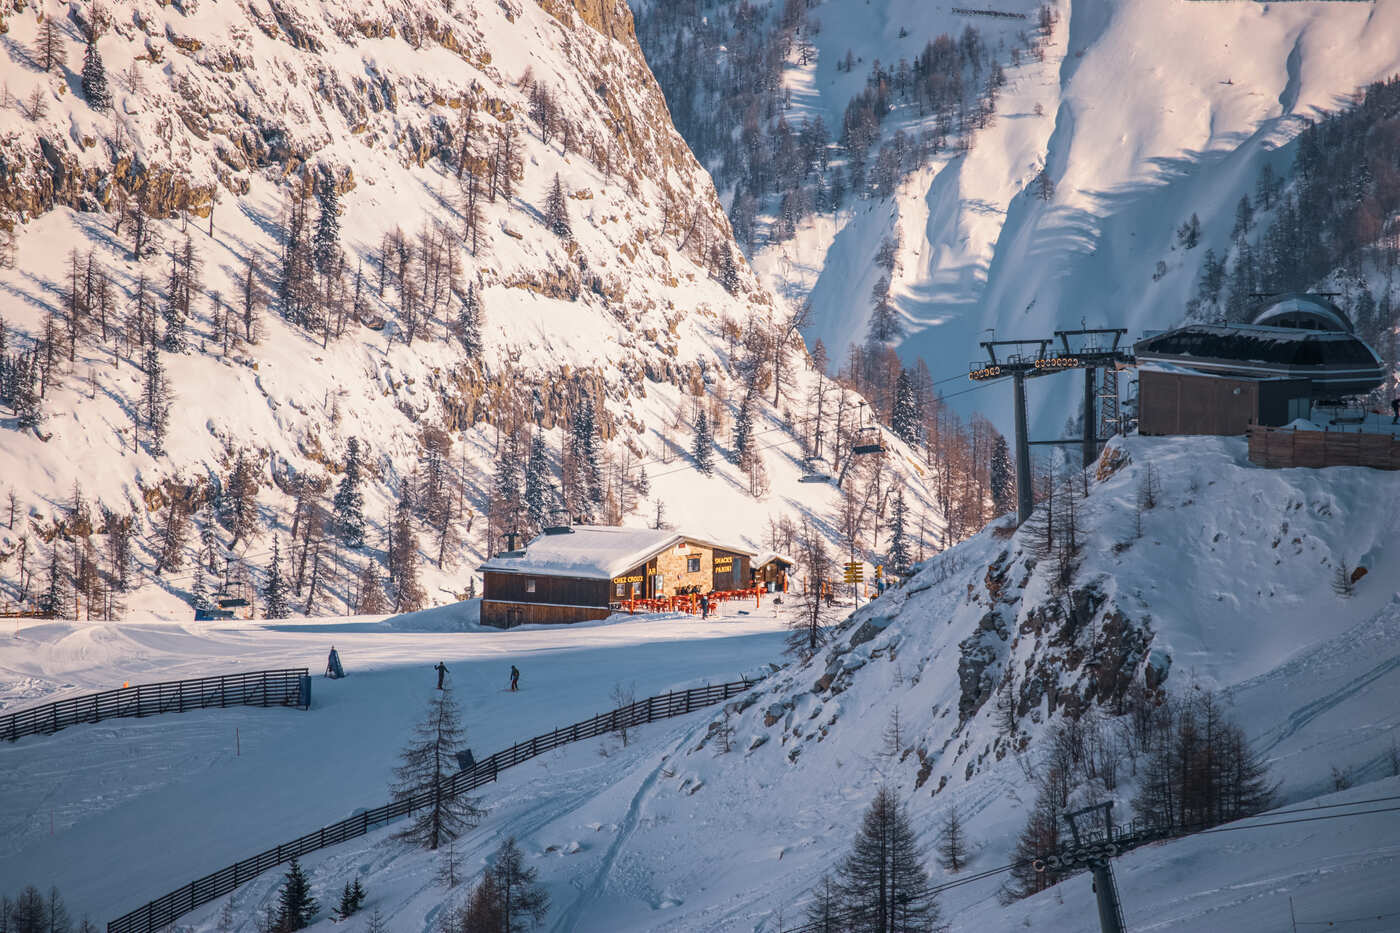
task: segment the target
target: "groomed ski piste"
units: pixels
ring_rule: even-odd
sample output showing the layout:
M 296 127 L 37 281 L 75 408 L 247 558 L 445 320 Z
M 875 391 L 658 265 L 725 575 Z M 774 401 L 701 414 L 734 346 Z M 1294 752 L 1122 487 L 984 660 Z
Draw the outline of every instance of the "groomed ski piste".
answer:
M 476 756 L 610 708 L 614 685 L 635 685 L 635 697 L 758 673 L 782 663 L 783 616 L 765 608 L 710 621 L 638 616 L 573 627 L 486 631 L 452 608 L 410 618 L 201 625 L 21 623 L 0 642 L 0 675 L 8 708 L 119 683 L 296 664 L 319 669 L 334 642 L 351 676 L 338 682 L 315 679 L 312 710 L 218 710 L 82 726 L 0 747 L 0 775 L 8 792 L 0 867 L 2 887 L 56 883 L 75 912 L 105 921 L 221 866 L 384 800 L 397 753 L 432 692 L 436 660 L 446 660 Z M 1217 689 L 1280 783 L 1279 814 L 1128 852 L 1114 863 L 1129 930 L 1245 932 L 1327 928 L 1379 933 L 1400 928 L 1400 784 L 1387 762 L 1400 725 L 1400 604 L 1395 595 L 1400 476 L 1362 469 L 1262 470 L 1249 465 L 1240 439 L 1128 439 L 1114 443 L 1082 507 L 1087 539 L 1079 580 L 1098 580 L 1131 618 L 1151 620 L 1147 663 L 1168 671 L 1172 690 Z M 479 794 L 488 816 L 456 845 L 468 876 L 477 875 L 506 836 L 515 836 L 553 901 L 544 929 L 560 931 L 777 931 L 799 927 L 812 884 L 841 857 L 877 784 L 896 786 L 929 850 L 948 807 L 958 807 L 973 845 L 965 878 L 1007 865 L 1034 793 L 1016 756 L 979 755 L 995 733 L 990 703 L 958 725 L 959 655 L 986 609 L 972 600 L 997 556 L 1026 544 L 991 528 L 927 564 L 902 587 L 861 608 L 810 666 L 784 666 L 742 697 L 730 754 L 705 741 L 718 708 L 636 729 L 628 738 L 572 744 L 514 769 Z M 392 840 L 392 825 L 303 860 L 323 905 L 357 874 L 393 931 L 429 931 L 446 904 L 466 897 L 435 882 L 439 857 Z M 942 917 L 950 930 L 1098 930 L 1087 874 L 1008 906 L 999 902 L 1002 874 L 942 892 Z M 281 881 L 274 869 L 233 894 L 235 930 L 250 933 Z M 882 734 L 895 707 L 907 722 L 907 744 L 928 749 L 934 773 L 917 787 L 917 759 L 891 760 Z M 1150 462 L 1161 490 L 1135 539 L 1131 502 Z M 1021 617 L 1043 605 L 1042 582 L 1032 572 L 1003 603 Z M 1370 570 L 1347 599 L 1328 586 L 1338 559 Z M 223 900 L 181 918 L 180 930 L 215 931 Z M 1042 711 L 1026 719 L 1032 765 L 1054 720 Z M 1029 638 L 1009 644 L 1009 659 L 1049 656 Z M 1114 795 L 1126 818 L 1134 788 L 1126 769 Z M 840 692 L 814 689 L 819 675 L 844 670 Z M 510 664 L 523 670 L 521 693 L 505 691 Z M 933 882 L 957 881 L 929 856 Z M 874 637 L 844 651 L 862 626 Z M 1353 785 L 1334 793 L 1333 768 Z M 335 930 L 325 910 L 312 930 Z

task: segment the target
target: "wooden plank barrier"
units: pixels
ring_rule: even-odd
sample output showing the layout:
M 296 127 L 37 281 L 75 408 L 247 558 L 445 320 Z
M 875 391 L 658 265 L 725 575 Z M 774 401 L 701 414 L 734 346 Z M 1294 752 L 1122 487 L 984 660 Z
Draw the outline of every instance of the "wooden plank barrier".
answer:
M 1356 466 L 1387 470 L 1400 470 L 1400 441 L 1387 434 L 1334 431 L 1302 431 L 1251 424 L 1247 430 L 1249 462 L 1268 468 L 1322 468 L 1338 466 Z
M 66 699 L 0 716 L 0 739 L 14 741 L 28 735 L 46 735 L 76 724 L 94 723 L 113 718 L 136 717 L 217 707 L 242 706 L 286 706 L 306 708 L 302 701 L 302 685 L 310 680 L 307 668 L 248 672 L 150 684 L 141 684 Z

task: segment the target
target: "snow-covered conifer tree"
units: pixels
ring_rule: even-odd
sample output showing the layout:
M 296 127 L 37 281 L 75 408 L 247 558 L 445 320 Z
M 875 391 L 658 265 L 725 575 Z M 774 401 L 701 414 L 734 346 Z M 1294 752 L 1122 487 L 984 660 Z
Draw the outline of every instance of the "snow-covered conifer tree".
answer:
M 891 421 L 891 428 L 895 434 L 907 443 L 912 445 L 917 442 L 919 433 L 920 414 L 912 383 L 907 370 L 901 369 L 897 379 Z
M 316 189 L 319 211 L 317 225 L 313 238 L 313 260 L 317 270 L 323 274 L 328 274 L 333 268 L 336 255 L 339 249 L 340 226 L 339 221 L 340 210 L 336 179 L 332 170 L 323 168 L 318 179 Z
M 344 472 L 333 500 L 334 517 L 337 532 L 347 547 L 360 548 L 364 545 L 365 519 L 363 513 L 364 498 L 362 486 L 359 439 L 352 437 L 348 441 Z
M 571 225 L 568 215 L 566 196 L 560 177 L 556 172 L 545 206 L 545 224 L 556 235 L 565 239 L 572 237 Z
M 692 448 L 692 452 L 697 468 L 702 474 L 709 475 L 713 472 L 713 448 L 714 444 L 712 431 L 707 413 L 702 409 L 695 425 L 695 433 Z
M 286 586 L 282 573 L 279 540 L 274 536 L 272 557 L 263 591 L 264 608 L 263 617 L 269 619 L 281 619 L 289 617 L 291 612 L 287 597 Z
M 154 457 L 163 455 L 168 425 L 169 395 L 168 381 L 160 360 L 159 351 L 153 346 L 148 346 L 143 356 L 143 372 L 142 393 L 140 398 L 138 423 L 145 433 L 149 451 Z
M 480 298 L 474 283 L 469 283 L 467 293 L 464 299 L 456 321 L 456 334 L 465 354 L 468 359 L 475 359 L 480 356 L 483 346 L 481 327 L 482 310 Z
M 994 437 L 989 469 L 989 483 L 994 515 L 999 516 L 1015 509 L 1015 481 L 1014 472 L 1011 465 L 1007 443 L 1004 437 L 999 433 Z
M 311 925 L 319 908 L 318 902 L 311 894 L 309 880 L 296 858 L 293 858 L 284 879 L 283 885 L 280 891 L 277 913 L 278 933 L 290 933 L 304 929 Z
M 524 503 L 530 527 L 534 530 L 543 528 L 547 520 L 553 503 L 546 446 L 542 432 L 537 430 L 531 439 L 530 450 L 525 470 Z
M 888 526 L 890 534 L 888 556 L 886 561 L 889 572 L 898 576 L 908 575 L 912 565 L 912 557 L 908 532 L 908 508 L 901 488 L 896 493 L 891 509 L 891 516 Z
M 103 62 L 94 40 L 89 41 L 86 47 L 81 78 L 81 84 L 84 95 L 90 105 L 97 110 L 107 110 L 111 105 L 111 96 Z

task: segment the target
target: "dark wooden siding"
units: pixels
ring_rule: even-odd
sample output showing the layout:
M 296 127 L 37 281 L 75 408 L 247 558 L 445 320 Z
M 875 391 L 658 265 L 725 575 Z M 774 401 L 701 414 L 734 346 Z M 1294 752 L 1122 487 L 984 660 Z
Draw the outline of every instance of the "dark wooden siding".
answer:
M 515 602 L 499 602 L 483 598 L 480 623 L 501 628 L 509 628 L 523 624 L 565 624 L 606 618 L 612 610 L 604 607 L 557 606 Z
M 609 604 L 609 585 L 607 580 L 572 577 L 505 573 L 489 570 L 484 572 L 483 599 L 528 603 L 539 603 L 605 607 Z M 534 581 L 534 593 L 529 592 L 529 581 Z
M 730 590 L 747 588 L 749 584 L 749 556 L 740 553 L 716 548 L 713 552 L 714 567 L 728 569 L 713 569 L 711 589 L 716 590 Z
M 651 598 L 653 586 L 651 575 L 652 563 L 646 563 L 637 566 L 615 577 L 609 582 L 608 597 L 611 602 L 617 603 L 623 600 Z M 619 593 L 619 585 L 623 590 Z

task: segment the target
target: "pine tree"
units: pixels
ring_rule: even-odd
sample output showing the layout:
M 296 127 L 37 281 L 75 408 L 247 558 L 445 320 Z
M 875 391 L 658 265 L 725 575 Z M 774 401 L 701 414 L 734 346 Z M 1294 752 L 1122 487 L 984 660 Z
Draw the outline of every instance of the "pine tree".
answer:
M 740 282 L 738 270 L 730 250 L 727 246 L 722 246 L 719 279 L 720 283 L 730 295 L 735 294 L 738 290 Z
M 358 549 L 364 545 L 365 521 L 363 513 L 364 497 L 361 484 L 360 444 L 358 438 L 352 437 L 348 440 L 344 471 L 333 500 L 334 518 L 337 532 L 346 547 Z
M 921 416 L 910 377 L 907 370 L 901 369 L 896 382 L 895 395 L 891 419 L 891 428 L 895 434 L 908 444 L 913 445 L 918 439 Z
M 957 807 L 951 807 L 940 826 L 938 844 L 939 863 L 946 872 L 955 873 L 960 872 L 967 862 L 967 842 L 962 822 Z
M 535 530 L 543 529 L 547 521 L 552 504 L 548 457 L 542 432 L 537 430 L 532 436 L 525 474 L 524 503 L 527 517 L 531 528 Z
M 546 892 L 538 883 L 538 869 L 525 866 L 523 855 L 513 837 L 509 837 L 494 854 L 491 872 L 499 899 L 503 933 L 511 933 L 532 928 L 544 920 L 549 908 L 549 898 Z
M 889 573 L 901 577 L 908 575 L 912 567 L 912 555 L 908 533 L 908 508 L 904 499 L 903 490 L 898 489 L 891 508 L 891 517 L 888 526 L 890 536 L 886 564 Z
M 989 468 L 989 483 L 994 515 L 999 516 L 1015 509 L 1015 479 L 1010 460 L 1008 448 L 1005 438 L 999 433 L 994 436 Z
M 367 893 L 361 883 L 360 878 L 356 876 L 351 886 L 352 906 L 355 911 L 362 909 Z
M 464 933 L 500 933 L 505 927 L 500 895 L 492 872 L 487 871 L 473 890 L 462 917 L 460 930 Z
M 272 558 L 268 569 L 266 582 L 263 591 L 264 608 L 263 617 L 267 619 L 283 619 L 289 617 L 291 613 L 281 567 L 279 539 L 274 536 Z
M 419 541 L 413 526 L 411 489 L 405 488 L 396 506 L 390 529 L 391 545 L 390 551 L 389 578 L 394 593 L 393 610 L 400 613 L 415 611 L 421 607 L 425 597 L 418 580 L 419 566 Z
M 344 885 L 335 913 L 337 918 L 341 920 L 348 918 L 355 913 L 354 902 L 351 886 L 351 884 L 348 880 Z
M 469 283 L 467 292 L 457 318 L 456 327 L 457 336 L 467 359 L 476 359 L 480 356 L 484 346 L 481 330 L 482 308 L 474 283 Z
M 169 397 L 168 382 L 160 358 L 159 351 L 153 346 L 148 346 L 143 356 L 143 377 L 138 424 L 145 431 L 148 449 L 152 456 L 163 456 L 168 427 Z
M 568 215 L 566 195 L 559 175 L 556 173 L 549 193 L 547 197 L 545 209 L 545 222 L 547 227 L 557 236 L 564 239 L 572 238 L 572 234 L 570 222 Z
M 807 924 L 803 929 L 812 933 L 846 933 L 846 919 L 840 900 L 840 891 L 830 875 L 823 875 L 813 893 L 813 899 L 808 905 L 805 912 Z
M 448 793 L 447 780 L 456 770 L 455 752 L 464 745 L 466 734 L 460 723 L 460 714 L 450 686 L 434 692 L 424 719 L 418 724 L 410 741 L 401 754 L 401 763 L 395 770 L 397 782 L 393 789 L 394 800 L 415 799 L 417 803 L 408 826 L 399 832 L 396 838 L 433 850 L 458 838 L 464 831 L 477 825 L 484 814 L 473 799 L 463 794 L 452 796 Z
M 253 464 L 241 448 L 236 457 L 234 468 L 229 479 L 226 492 L 222 503 L 226 522 L 233 534 L 230 548 L 258 531 L 258 522 L 256 498 L 258 490 L 257 478 Z
M 604 492 L 602 476 L 601 449 L 596 423 L 596 412 L 592 399 L 585 398 L 576 411 L 572 427 L 571 448 L 577 487 L 573 492 L 574 506 L 586 522 L 592 521 L 599 513 L 604 501 Z
M 313 258 L 317 271 L 328 275 L 334 268 L 334 262 L 339 250 L 340 227 L 339 222 L 340 207 L 336 181 L 333 171 L 323 167 L 316 188 L 319 211 L 317 226 L 313 238 Z
M 735 418 L 733 433 L 733 443 L 735 462 L 746 469 L 753 454 L 753 392 L 751 386 L 744 395 Z
M 873 344 L 889 344 L 897 340 L 903 333 L 903 326 L 889 297 L 890 282 L 888 277 L 883 277 L 874 287 L 872 294 L 874 304 L 869 321 L 868 330 L 868 340 Z
M 84 95 L 91 107 L 97 110 L 107 110 L 111 105 L 111 96 L 107 81 L 104 65 L 94 38 L 87 43 L 81 79 L 81 84 Z
M 51 546 L 48 580 L 48 584 L 39 598 L 37 607 L 41 618 L 54 619 L 61 617 L 68 600 L 66 578 L 60 554 L 56 543 Z
M 872 933 L 912 933 L 932 930 L 938 918 L 937 905 L 920 859 L 918 841 L 904 808 L 890 788 L 881 785 L 866 813 L 851 851 L 839 868 L 838 888 L 847 917 L 847 929 Z
M 358 587 L 358 597 L 354 612 L 360 615 L 380 615 L 390 612 L 390 605 L 384 592 L 377 562 L 372 558 L 368 558 L 359 576 Z
M 707 413 L 702 409 L 696 422 L 692 451 L 697 469 L 703 474 L 709 476 L 713 471 L 713 437 Z
M 304 929 L 312 923 L 319 908 L 318 902 L 311 894 L 309 881 L 296 858 L 293 858 L 284 879 L 283 885 L 280 891 L 277 914 L 278 933 L 290 933 Z
M 191 590 L 191 599 L 193 606 L 196 610 L 207 610 L 213 607 L 209 594 L 204 561 L 202 559 L 196 562 L 194 573 L 194 578 Z
M 66 62 L 66 54 L 63 43 L 63 38 L 54 15 L 45 15 L 39 31 L 36 53 L 41 69 L 47 74 Z
M 365 929 L 367 933 L 389 933 L 387 922 L 383 918 L 378 907 L 371 916 Z
M 495 525 L 498 534 L 512 533 L 517 535 L 522 533 L 520 520 L 527 510 L 524 498 L 522 468 L 529 466 L 521 454 L 519 435 L 508 431 L 502 439 L 494 470 L 492 507 L 494 511 Z

